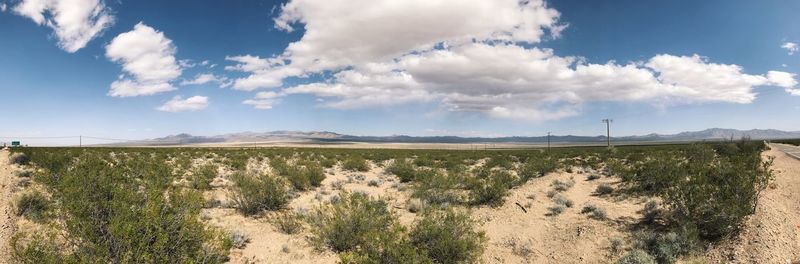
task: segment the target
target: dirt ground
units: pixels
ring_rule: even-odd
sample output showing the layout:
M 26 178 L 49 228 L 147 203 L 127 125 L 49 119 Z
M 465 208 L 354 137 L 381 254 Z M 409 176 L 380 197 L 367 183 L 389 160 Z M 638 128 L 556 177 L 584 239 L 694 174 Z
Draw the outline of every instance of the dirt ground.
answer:
M 16 232 L 16 216 L 11 200 L 14 196 L 14 192 L 17 184 L 17 178 L 12 173 L 15 168 L 9 164 L 8 160 L 9 156 L 9 152 L 3 149 L 0 153 L 0 237 L 0 263 L 9 263 L 10 257 L 8 247 L 9 238 Z

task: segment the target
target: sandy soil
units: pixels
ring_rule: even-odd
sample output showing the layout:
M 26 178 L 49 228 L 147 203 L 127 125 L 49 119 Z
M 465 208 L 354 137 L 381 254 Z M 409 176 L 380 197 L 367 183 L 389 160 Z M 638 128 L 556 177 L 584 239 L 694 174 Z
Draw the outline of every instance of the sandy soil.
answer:
M 706 255 L 710 263 L 800 263 L 800 160 L 790 157 L 773 146 L 773 149 L 762 155 L 775 157 L 773 168 L 775 175 L 774 183 L 762 193 L 756 213 L 747 220 L 741 233 L 737 236 L 711 248 Z
M 0 153 L 0 263 L 9 263 L 10 258 L 8 244 L 10 238 L 16 231 L 16 217 L 12 203 L 12 199 L 17 185 L 17 177 L 12 174 L 16 167 L 8 164 L 9 151 L 3 149 Z
M 604 182 L 616 186 L 617 178 L 605 177 L 591 181 L 586 180 L 587 174 L 582 174 L 559 172 L 531 180 L 526 184 L 512 191 L 503 206 L 498 208 L 482 207 L 474 210 L 473 215 L 476 219 L 485 221 L 483 227 L 489 240 L 482 260 L 486 263 L 610 263 L 613 259 L 609 252 L 611 238 L 617 237 L 625 241 L 625 233 L 628 226 L 637 222 L 640 215 L 636 212 L 641 209 L 645 201 L 633 198 L 625 199 L 611 195 L 601 196 L 594 194 L 596 187 Z M 545 194 L 552 189 L 551 182 L 556 179 L 567 180 L 572 177 L 577 184 L 561 194 L 573 201 L 574 205 L 559 215 L 549 216 L 547 208 L 553 205 L 552 199 Z M 605 209 L 608 214 L 608 220 L 598 220 L 590 218 L 587 214 L 581 214 L 581 209 L 588 204 L 593 204 Z M 526 207 L 526 214 L 516 203 Z M 530 198 L 531 193 L 535 198 Z

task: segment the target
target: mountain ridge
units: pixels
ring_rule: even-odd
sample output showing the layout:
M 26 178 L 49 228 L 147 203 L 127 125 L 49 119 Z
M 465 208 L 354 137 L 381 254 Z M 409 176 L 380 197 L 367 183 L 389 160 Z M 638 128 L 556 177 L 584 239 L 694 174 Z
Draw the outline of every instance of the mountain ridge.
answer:
M 255 132 L 249 131 L 211 136 L 195 136 L 184 133 L 146 140 L 144 142 L 155 143 L 169 143 L 186 144 L 209 143 L 260 142 L 353 142 L 376 143 L 543 143 L 548 141 L 547 136 L 523 136 L 489 137 L 434 136 L 413 136 L 403 135 L 381 136 L 356 136 L 327 131 L 304 131 L 278 130 L 265 132 Z M 690 141 L 736 139 L 744 137 L 755 139 L 769 139 L 800 138 L 800 131 L 785 131 L 774 129 L 756 129 L 744 130 L 720 128 L 711 128 L 699 131 L 686 131 L 673 134 L 663 134 L 653 133 L 642 135 L 611 137 L 613 141 Z M 554 135 L 550 137 L 550 142 L 601 142 L 607 140 L 605 135 L 592 136 Z

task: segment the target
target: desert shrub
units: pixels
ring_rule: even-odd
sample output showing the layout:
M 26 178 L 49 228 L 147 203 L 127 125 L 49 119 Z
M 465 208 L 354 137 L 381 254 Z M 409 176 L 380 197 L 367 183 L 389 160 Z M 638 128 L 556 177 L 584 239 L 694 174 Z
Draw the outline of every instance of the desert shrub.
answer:
M 675 262 L 678 258 L 680 256 L 689 252 L 694 245 L 693 231 L 685 229 L 677 233 L 675 232 L 670 232 L 662 234 L 646 231 L 640 232 L 635 235 L 633 245 L 634 248 L 645 251 L 655 259 L 658 264 L 670 264 Z
M 464 179 L 457 174 L 445 173 L 437 169 L 419 168 L 416 173 L 417 180 L 414 186 L 412 197 L 421 199 L 430 204 L 440 205 L 443 204 L 459 204 L 464 202 L 461 193 L 463 192 L 460 188 Z
M 306 190 L 312 187 L 318 187 L 322 184 L 320 183 L 325 179 L 325 175 L 322 167 L 314 163 L 310 163 L 300 166 L 293 166 L 287 167 L 284 175 L 294 189 L 299 190 Z
M 412 213 L 416 213 L 422 211 L 425 207 L 425 202 L 419 199 L 413 198 L 414 199 L 409 199 L 406 203 L 406 207 L 408 211 Z
M 394 161 L 391 165 L 386 168 L 386 172 L 396 175 L 400 180 L 400 182 L 409 182 L 414 180 L 415 178 L 416 171 L 411 163 L 403 159 L 399 159 Z
M 487 204 L 493 206 L 501 206 L 509 192 L 509 188 L 511 188 L 517 179 L 511 174 L 505 171 L 493 171 L 491 176 L 485 179 L 476 180 L 478 182 L 471 187 L 472 204 L 479 205 Z
M 642 250 L 634 250 L 629 252 L 622 257 L 618 260 L 617 260 L 616 264 L 657 264 L 654 258 L 646 252 Z
M 587 181 L 592 181 L 598 179 L 600 179 L 601 176 L 598 174 L 593 173 L 591 174 L 587 177 Z
M 289 175 L 291 169 L 289 165 L 286 161 L 285 159 L 278 157 L 274 157 L 269 160 L 269 164 L 273 172 L 277 175 L 281 176 L 285 176 Z
M 606 195 L 611 193 L 614 191 L 614 187 L 609 184 L 605 183 L 603 183 L 598 186 L 595 191 L 598 195 Z
M 283 212 L 271 217 L 270 221 L 277 229 L 286 234 L 295 234 L 301 231 L 303 227 L 302 217 L 292 212 Z
M 19 153 L 14 153 L 9 156 L 9 163 L 12 164 L 23 165 L 27 165 L 30 161 L 30 157 L 24 153 L 21 153 L 17 152 Z
M 324 158 L 326 159 L 321 159 L 319 163 L 321 164 L 319 165 L 325 168 L 331 168 L 335 166 L 337 162 L 335 159 L 329 158 Z
M 340 263 L 430 263 L 426 256 L 421 254 L 411 244 L 405 234 L 405 228 L 399 224 L 396 216 L 389 210 L 385 201 L 380 199 L 371 199 L 366 194 L 341 192 L 339 198 L 322 205 L 305 218 L 311 226 L 312 235 L 311 239 L 317 246 L 329 248 L 334 251 L 340 253 Z
M 558 215 L 565 211 L 566 210 L 566 206 L 561 204 L 554 204 L 553 206 L 549 207 L 548 208 L 549 213 L 547 214 L 553 216 Z
M 369 171 L 370 168 L 368 163 L 367 160 L 360 156 L 351 156 L 344 160 L 342 164 L 343 169 L 351 171 L 356 171 L 365 172 Z
M 574 205 L 573 201 L 566 197 L 560 194 L 559 194 L 553 197 L 553 199 L 554 203 L 558 205 L 562 205 L 566 207 L 571 207 Z
M 19 170 L 14 172 L 15 176 L 22 178 L 29 178 L 33 175 L 33 171 L 29 170 Z
M 229 238 L 232 248 L 235 248 L 240 249 L 245 247 L 250 241 L 250 240 L 249 236 L 245 233 L 238 230 L 233 231 L 229 233 Z
M 557 192 L 562 192 L 567 190 L 574 186 L 575 182 L 575 181 L 571 179 L 567 180 L 563 180 L 555 179 L 551 184 L 554 190 L 559 191 Z
M 556 194 L 557 196 L 558 192 L 554 190 L 549 190 L 546 194 L 546 196 L 549 198 L 553 198 Z
M 343 252 L 355 250 L 360 246 L 365 246 L 370 243 L 371 238 L 390 229 L 397 224 L 396 216 L 388 209 L 385 201 L 371 199 L 366 194 L 341 192 L 338 199 L 333 199 L 311 213 L 306 218 L 310 225 L 313 236 L 312 240 L 318 245 L 328 247 L 336 252 Z
M 218 173 L 218 166 L 212 164 L 208 164 L 195 168 L 190 179 L 191 187 L 197 189 L 202 190 L 206 190 L 210 188 L 210 184 L 213 180 L 213 179 L 217 177 Z
M 443 210 L 430 210 L 425 212 L 421 220 L 419 220 L 411 231 L 409 235 L 412 244 L 423 252 L 427 252 L 428 257 L 437 263 L 469 263 L 476 262 L 484 250 L 486 239 L 483 232 L 475 230 L 475 223 L 467 213 L 457 212 L 450 208 Z
M 589 204 L 589 205 L 584 206 L 581 211 L 581 213 L 586 214 L 584 213 L 589 213 L 591 217 L 596 219 L 599 220 L 603 220 L 607 219 L 607 213 L 604 209 L 593 204 Z
M 218 232 L 203 225 L 198 216 L 203 198 L 198 192 L 171 188 L 170 168 L 163 164 L 141 157 L 112 165 L 100 155 L 89 152 L 83 155 L 67 170 L 47 173 L 59 175 L 47 185 L 59 209 L 54 211 L 63 222 L 62 236 L 66 244 L 62 247 L 53 246 L 53 241 L 34 237 L 29 240 L 16 244 L 14 250 L 23 262 L 41 263 L 56 259 L 58 263 L 154 263 L 203 262 L 220 263 L 227 258 L 229 246 L 227 239 Z M 63 253 L 57 248 L 70 248 Z
M 373 187 L 377 187 L 381 185 L 379 184 L 381 184 L 379 180 L 373 179 L 369 181 L 368 182 L 368 186 Z
M 50 202 L 41 192 L 35 191 L 25 193 L 19 197 L 16 201 L 16 216 L 23 216 L 28 219 L 34 221 L 38 222 L 43 220 L 46 218 L 47 212 L 50 207 Z
M 234 185 L 231 189 L 231 200 L 235 208 L 245 215 L 251 215 L 259 213 L 265 210 L 278 210 L 284 208 L 288 203 L 289 199 L 285 185 L 282 179 L 266 174 L 254 174 L 238 172 L 231 175 L 231 179 Z
M 643 216 L 643 221 L 646 223 L 653 223 L 657 219 L 661 212 L 656 202 L 651 200 L 646 203 L 642 211 Z
M 717 156 L 702 150 L 712 148 L 707 145 L 698 145 L 687 151 L 688 159 L 683 168 L 687 171 L 689 176 L 680 178 L 670 183 L 671 187 L 664 190 L 664 203 L 670 210 L 676 223 L 690 223 L 696 226 L 701 237 L 714 240 L 727 236 L 739 228 L 745 217 L 755 212 L 760 192 L 766 188 L 773 175 L 769 168 L 772 163 L 772 158 L 762 162 L 760 151 L 764 146 L 763 142 L 758 145 L 752 141 L 743 140 L 735 143 L 727 143 L 733 150 L 729 149 Z
M 511 169 L 513 168 L 513 164 L 511 160 L 509 159 L 508 155 L 499 155 L 492 157 L 488 160 L 484 166 L 491 169 L 492 168 L 499 167 L 505 169 Z
M 526 182 L 530 179 L 540 177 L 546 174 L 554 171 L 558 168 L 558 164 L 556 160 L 549 157 L 539 159 L 528 159 L 525 163 L 521 165 L 519 171 L 518 169 L 518 174 L 521 182 Z
M 612 255 L 616 255 L 620 253 L 622 249 L 622 243 L 623 243 L 622 239 L 618 238 L 619 237 L 615 237 L 610 240 L 610 250 Z

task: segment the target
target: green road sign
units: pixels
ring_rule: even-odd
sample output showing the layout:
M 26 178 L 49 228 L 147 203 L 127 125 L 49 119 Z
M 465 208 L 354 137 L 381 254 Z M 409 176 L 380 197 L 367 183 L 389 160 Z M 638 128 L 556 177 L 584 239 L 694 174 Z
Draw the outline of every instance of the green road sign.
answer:
M 12 147 L 19 147 L 21 145 L 20 142 L 21 141 L 12 141 L 11 144 Z

